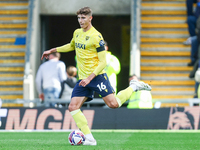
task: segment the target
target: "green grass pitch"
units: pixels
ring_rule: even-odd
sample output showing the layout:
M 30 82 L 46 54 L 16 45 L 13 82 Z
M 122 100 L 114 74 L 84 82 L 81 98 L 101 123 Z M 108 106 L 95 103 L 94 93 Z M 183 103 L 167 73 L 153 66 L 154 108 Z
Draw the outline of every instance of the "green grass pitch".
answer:
M 76 146 L 71 146 L 68 142 L 68 138 L 69 132 L 63 131 L 65 132 L 47 132 L 49 131 L 41 132 L 0 132 L 0 149 L 3 150 L 47 150 L 91 150 L 191 150 L 189 149 L 196 150 L 200 149 L 200 131 L 170 131 L 162 130 L 164 131 L 154 130 L 151 131 L 147 130 L 97 130 L 92 133 L 97 141 L 97 146 L 82 146 L 84 145 Z

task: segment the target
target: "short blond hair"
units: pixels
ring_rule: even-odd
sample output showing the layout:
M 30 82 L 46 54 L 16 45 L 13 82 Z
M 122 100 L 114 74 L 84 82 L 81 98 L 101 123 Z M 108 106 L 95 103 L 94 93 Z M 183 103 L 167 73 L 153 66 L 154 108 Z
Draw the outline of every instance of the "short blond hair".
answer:
M 61 56 L 60 53 L 56 52 L 54 52 L 50 54 L 53 55 L 53 56 L 58 58 L 59 60 Z
M 71 76 L 75 77 L 77 73 L 77 68 L 73 66 L 68 66 L 66 70 L 67 74 L 70 76 Z

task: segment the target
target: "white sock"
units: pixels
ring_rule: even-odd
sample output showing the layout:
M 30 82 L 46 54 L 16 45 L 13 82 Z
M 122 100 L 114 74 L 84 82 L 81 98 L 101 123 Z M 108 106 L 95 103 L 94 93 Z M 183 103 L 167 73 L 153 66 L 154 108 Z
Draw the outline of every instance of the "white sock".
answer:
M 132 91 L 136 91 L 137 90 L 137 86 L 135 84 L 131 84 L 130 87 L 134 90 Z
M 86 139 L 93 140 L 91 141 L 95 140 L 92 134 L 87 134 L 85 135 Z

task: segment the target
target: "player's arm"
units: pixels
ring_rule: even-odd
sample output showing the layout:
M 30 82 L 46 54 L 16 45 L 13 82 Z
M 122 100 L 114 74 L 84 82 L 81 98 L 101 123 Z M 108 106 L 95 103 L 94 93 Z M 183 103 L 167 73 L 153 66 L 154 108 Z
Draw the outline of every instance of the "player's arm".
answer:
M 67 52 L 75 50 L 75 43 L 74 38 L 73 38 L 72 38 L 71 42 L 62 46 L 50 49 L 50 50 L 44 52 L 41 58 L 43 60 L 44 57 L 47 59 L 49 55 L 50 54 L 56 52 Z M 75 37 L 74 36 L 76 32 L 76 30 L 73 35 L 73 37 Z
M 71 43 L 69 43 L 67 44 L 56 48 L 57 52 L 67 52 L 75 50 L 75 48 L 71 46 Z
M 43 52 L 41 59 L 42 61 L 43 59 L 44 58 L 48 59 L 48 56 L 52 53 L 57 52 L 56 48 L 53 48 L 49 50 Z
M 97 76 L 93 73 L 92 73 L 89 75 L 90 76 L 85 79 L 82 79 L 79 84 L 79 86 L 83 86 L 84 87 L 90 83 L 92 79 L 93 79 Z
M 93 73 L 97 76 L 106 66 L 107 65 L 106 58 L 106 51 L 104 50 L 99 52 L 98 51 L 98 55 L 99 63 L 97 67 L 94 71 Z
M 71 45 L 70 43 L 59 47 L 53 48 L 49 50 L 45 51 L 44 52 L 42 55 L 41 59 L 42 61 L 45 56 L 46 60 L 50 54 L 56 52 L 67 52 L 75 50 L 74 49 Z

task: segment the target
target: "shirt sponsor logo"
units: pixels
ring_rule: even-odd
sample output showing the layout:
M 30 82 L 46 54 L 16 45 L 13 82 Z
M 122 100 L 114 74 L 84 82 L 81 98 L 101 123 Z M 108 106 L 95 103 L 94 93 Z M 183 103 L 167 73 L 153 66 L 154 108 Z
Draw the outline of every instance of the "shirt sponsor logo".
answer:
M 81 49 L 85 49 L 86 47 L 86 45 L 84 44 L 79 43 L 75 43 L 75 47 Z

